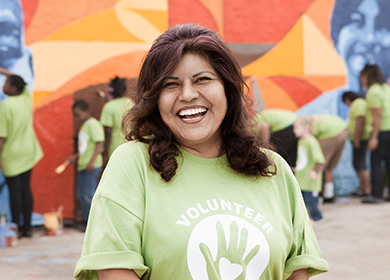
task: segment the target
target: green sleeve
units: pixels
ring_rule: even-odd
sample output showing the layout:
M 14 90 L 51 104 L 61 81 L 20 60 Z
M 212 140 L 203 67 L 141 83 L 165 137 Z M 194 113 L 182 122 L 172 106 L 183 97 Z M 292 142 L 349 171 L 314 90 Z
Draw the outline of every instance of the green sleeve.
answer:
M 100 120 L 100 121 L 103 127 L 104 126 L 109 127 L 113 127 L 114 125 L 114 120 L 112 116 L 111 109 L 110 111 L 111 107 L 110 108 L 111 103 L 109 102 L 104 105 Z
M 5 105 L 4 100 L 1 104 L 0 102 L 0 137 L 7 138 L 9 127 L 8 129 L 9 124 L 7 116 L 7 109 Z
M 74 274 L 76 279 L 98 279 L 97 270 L 103 269 L 118 268 L 133 269 L 139 277 L 149 272 L 149 268 L 145 266 L 141 251 L 144 222 L 144 210 L 145 212 L 143 168 L 147 167 L 143 161 L 139 153 L 133 153 L 128 149 L 124 152 L 119 147 L 113 154 L 106 168 L 93 200 L 83 246 L 81 257 L 76 266 Z
M 292 245 L 287 259 L 285 264 L 284 275 L 284 280 L 291 276 L 292 272 L 299 269 L 308 268 L 309 272 L 309 277 L 329 271 L 327 263 L 323 258 L 313 229 L 307 212 L 299 186 L 293 174 L 290 172 L 286 177 L 286 182 L 290 188 L 291 213 L 293 213 L 293 218 L 292 222 L 293 224 Z
M 383 106 L 382 101 L 382 95 L 381 86 L 376 84 L 374 84 L 374 85 L 370 87 L 367 93 L 366 99 L 367 99 L 368 106 L 371 110 L 371 108 L 381 107 Z
M 354 102 L 352 103 L 351 107 L 351 111 L 353 111 L 353 115 L 356 117 L 361 116 L 366 116 L 367 110 L 367 105 L 366 101 L 361 98 L 359 98 Z
M 98 121 L 94 119 L 93 122 L 90 123 L 89 130 L 89 134 L 91 138 L 91 140 L 95 143 L 104 141 L 104 130 L 102 126 Z
M 320 145 L 318 141 L 314 136 L 312 139 L 312 142 L 310 146 L 311 148 L 311 154 L 313 158 L 313 162 L 314 164 L 319 163 L 324 163 L 325 161 L 325 159 Z

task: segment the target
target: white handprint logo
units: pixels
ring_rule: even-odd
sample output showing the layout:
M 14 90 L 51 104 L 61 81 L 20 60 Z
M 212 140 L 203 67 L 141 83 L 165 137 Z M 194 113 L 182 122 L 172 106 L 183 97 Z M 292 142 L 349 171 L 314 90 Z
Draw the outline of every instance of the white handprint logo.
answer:
M 261 231 L 249 222 L 235 216 L 227 215 L 215 215 L 207 218 L 199 223 L 195 228 L 190 237 L 187 254 L 189 270 L 193 279 L 226 280 L 230 280 L 259 279 L 264 270 L 267 266 L 269 261 L 269 248 L 267 240 Z

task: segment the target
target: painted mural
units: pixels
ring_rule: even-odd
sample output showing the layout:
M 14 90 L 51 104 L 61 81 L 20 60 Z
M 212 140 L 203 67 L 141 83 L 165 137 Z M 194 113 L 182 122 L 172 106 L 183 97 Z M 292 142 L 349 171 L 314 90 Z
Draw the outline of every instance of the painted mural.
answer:
M 180 23 L 192 22 L 214 29 L 225 38 L 241 65 L 253 99 L 255 112 L 267 108 L 282 108 L 296 111 L 301 114 L 309 114 L 314 111 L 335 114 L 345 117 L 347 110 L 341 102 L 340 95 L 345 89 L 361 90 L 356 76 L 366 62 L 378 63 L 389 78 L 389 61 L 384 60 L 390 50 L 390 37 L 385 16 L 390 9 L 390 4 L 385 0 L 283 0 L 277 1 L 255 0 L 101 0 L 97 1 L 87 0 L 58 1 L 46 0 L 1 0 L 0 5 L 0 65 L 24 77 L 31 89 L 34 106 L 35 128 L 45 155 L 35 168 L 32 177 L 32 188 L 35 200 L 34 212 L 41 213 L 52 211 L 63 205 L 65 217 L 74 217 L 74 169 L 69 167 L 60 176 L 54 172 L 55 167 L 62 163 L 73 151 L 74 126 L 71 111 L 73 100 L 82 93 L 103 104 L 108 81 L 114 77 L 136 78 L 144 56 L 154 39 L 169 27 Z M 335 184 L 340 194 L 345 194 L 357 187 L 357 180 L 350 164 L 347 151 L 341 164 L 347 166 L 348 174 Z M 95 114 L 98 118 L 100 112 L 98 108 Z M 0 99 L 5 97 L 0 91 Z

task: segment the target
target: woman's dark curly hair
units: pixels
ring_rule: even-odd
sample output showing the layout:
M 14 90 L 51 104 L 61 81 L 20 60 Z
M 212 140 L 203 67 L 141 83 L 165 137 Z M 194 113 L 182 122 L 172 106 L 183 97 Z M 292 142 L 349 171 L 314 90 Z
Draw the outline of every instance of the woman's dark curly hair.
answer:
M 192 24 L 183 24 L 171 28 L 156 39 L 145 58 L 140 72 L 137 89 L 137 104 L 123 117 L 122 128 L 128 141 L 135 140 L 149 144 L 150 165 L 161 174 L 162 179 L 169 182 L 175 174 L 178 166 L 176 158 L 179 154 L 173 133 L 163 121 L 160 115 L 157 103 L 160 94 L 163 88 L 163 82 L 176 67 L 183 56 L 188 53 L 197 54 L 206 59 L 221 78 L 223 82 L 228 106 L 226 115 L 221 125 L 222 129 L 223 146 L 221 152 L 226 154 L 231 168 L 239 173 L 258 176 L 272 176 L 276 174 L 276 166 L 261 147 L 263 147 L 258 137 L 254 135 L 248 114 L 248 110 L 250 101 L 244 92 L 246 85 L 242 77 L 241 70 L 230 50 L 214 31 Z

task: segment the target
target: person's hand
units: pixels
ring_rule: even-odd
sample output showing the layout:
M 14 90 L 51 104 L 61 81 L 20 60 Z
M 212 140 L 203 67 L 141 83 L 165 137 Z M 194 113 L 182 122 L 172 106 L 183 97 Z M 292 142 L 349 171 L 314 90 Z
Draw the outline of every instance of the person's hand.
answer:
M 372 151 L 375 150 L 378 146 L 379 142 L 378 138 L 370 138 L 368 142 L 368 151 Z
M 87 172 L 91 172 L 95 169 L 95 165 L 94 162 L 90 162 L 92 161 L 88 162 L 86 166 L 86 170 Z
M 76 161 L 79 156 L 78 154 L 75 154 L 71 155 L 69 158 L 68 156 L 67 162 L 68 164 L 72 164 L 76 162 Z
M 361 145 L 360 147 L 360 140 L 353 140 L 353 147 L 356 149 L 360 149 Z
M 318 178 L 318 172 L 314 170 L 310 170 L 308 173 L 309 178 L 314 181 L 316 181 Z
M 217 234 L 219 239 L 217 256 L 215 262 L 212 264 L 207 261 L 207 272 L 209 280 L 224 279 L 223 275 L 226 275 L 227 271 L 226 269 L 233 264 L 235 267 L 235 275 L 230 275 L 229 279 L 243 280 L 246 276 L 247 269 L 247 265 L 260 250 L 260 245 L 255 246 L 243 260 L 248 240 L 248 230 L 244 227 L 240 233 L 240 240 L 238 243 L 238 226 L 236 222 L 232 222 L 230 229 L 230 240 L 227 244 L 223 228 L 220 222 L 217 222 L 216 226 L 217 230 Z M 205 243 L 201 243 L 199 247 L 204 257 L 211 260 L 213 259 L 209 248 Z

